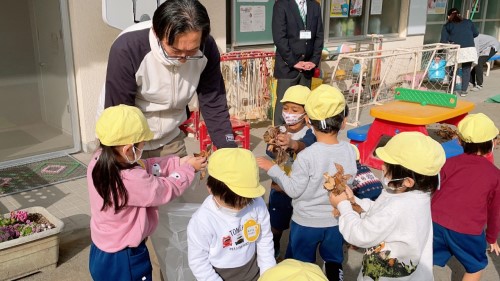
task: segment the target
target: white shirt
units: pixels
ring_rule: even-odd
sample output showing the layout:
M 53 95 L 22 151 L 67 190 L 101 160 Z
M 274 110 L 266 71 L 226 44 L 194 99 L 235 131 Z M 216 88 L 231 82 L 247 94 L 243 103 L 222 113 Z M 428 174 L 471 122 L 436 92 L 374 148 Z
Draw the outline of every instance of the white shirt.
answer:
M 306 16 L 307 14 L 307 2 L 308 1 L 304 0 L 304 10 Z M 300 10 L 300 1 L 302 0 L 295 0 L 295 3 L 296 1 L 298 8 L 299 6 L 299 12 Z
M 202 205 L 193 215 L 189 222 L 187 230 L 189 266 L 197 280 L 223 280 L 212 267 L 221 268 L 237 268 L 247 264 L 257 253 L 257 262 L 261 275 L 268 269 L 275 265 L 274 250 L 268 210 L 264 201 L 261 197 L 254 199 L 253 203 L 241 210 L 237 216 L 229 215 L 220 211 L 215 203 L 212 194 L 205 199 Z M 259 236 L 254 236 L 257 232 L 254 222 L 260 225 Z
M 430 194 L 419 191 L 411 191 L 398 194 L 391 194 L 384 189 L 376 201 L 356 198 L 356 202 L 367 212 L 360 215 L 353 211 L 350 203 L 346 200 L 337 205 L 341 215 L 339 219 L 339 229 L 346 241 L 351 244 L 368 249 L 363 256 L 364 266 L 358 276 L 357 281 L 375 280 L 368 274 L 362 272 L 376 272 L 380 274 L 382 270 L 386 271 L 380 277 L 379 281 L 400 280 L 430 281 L 434 280 L 432 271 L 433 265 L 433 251 L 432 247 L 433 235 L 430 202 Z M 393 279 L 387 275 L 404 265 L 412 267 L 414 271 L 409 275 L 405 274 L 398 270 L 399 275 L 395 274 Z

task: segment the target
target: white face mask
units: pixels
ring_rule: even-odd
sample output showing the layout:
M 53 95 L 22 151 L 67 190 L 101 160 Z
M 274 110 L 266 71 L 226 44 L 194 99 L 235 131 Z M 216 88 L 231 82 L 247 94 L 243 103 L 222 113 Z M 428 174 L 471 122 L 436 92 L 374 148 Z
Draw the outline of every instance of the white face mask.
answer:
M 230 216 L 237 217 L 241 210 L 237 210 L 225 207 L 220 204 L 219 203 L 215 197 L 215 196 L 213 197 L 215 204 L 216 202 L 217 208 L 220 212 L 221 212 Z
M 125 157 L 127 161 L 129 164 L 133 164 L 137 163 L 138 160 L 141 159 L 142 155 L 142 150 L 138 148 L 137 148 L 134 146 L 132 146 L 132 150 L 134 155 L 134 160 L 129 160 L 127 155 L 125 155 Z M 136 152 L 137 149 L 140 153 L 138 155 Z
M 395 187 L 389 186 L 390 183 L 394 181 L 400 181 L 405 179 L 406 178 L 393 179 L 389 179 L 386 177 L 385 176 L 383 170 L 382 173 L 381 181 L 385 189 L 392 191 L 396 191 L 403 188 L 404 186 Z
M 303 120 L 305 115 L 305 113 L 301 114 L 296 114 L 292 113 L 282 112 L 282 116 L 284 120 L 287 125 L 293 125 L 297 124 Z

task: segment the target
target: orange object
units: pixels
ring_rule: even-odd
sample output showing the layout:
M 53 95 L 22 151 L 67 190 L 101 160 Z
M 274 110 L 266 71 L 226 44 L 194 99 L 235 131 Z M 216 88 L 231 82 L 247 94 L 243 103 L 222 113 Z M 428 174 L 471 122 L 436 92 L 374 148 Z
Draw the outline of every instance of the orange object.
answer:
M 230 119 L 235 141 L 241 144 L 242 148 L 249 149 L 250 147 L 250 123 L 234 118 Z M 199 128 L 199 133 L 200 151 L 206 150 L 207 146 L 213 143 L 212 142 L 209 135 L 205 122 L 201 120 Z M 215 151 L 217 148 L 212 144 L 212 151 Z
M 371 107 L 370 113 L 375 119 L 369 129 L 367 135 L 366 141 L 357 144 L 360 152 L 360 161 L 364 164 L 377 169 L 381 169 L 383 162 L 374 155 L 374 151 L 378 145 L 383 136 L 393 136 L 401 132 L 418 131 L 428 136 L 426 125 L 437 123 L 444 123 L 451 124 L 456 126 L 474 107 L 474 103 L 466 101 L 458 100 L 456 108 L 450 108 L 428 105 L 423 106 L 419 104 L 402 101 L 394 101 L 378 106 Z
M 435 123 L 442 123 L 447 120 L 462 116 L 459 121 L 469 112 L 474 108 L 474 103 L 468 101 L 458 100 L 456 108 L 451 108 L 429 105 L 424 106 L 420 104 L 402 101 L 396 101 L 388 102 L 382 105 L 372 107 L 369 114 L 378 119 L 414 125 L 427 125 Z M 457 125 L 459 122 L 444 122 L 450 124 Z

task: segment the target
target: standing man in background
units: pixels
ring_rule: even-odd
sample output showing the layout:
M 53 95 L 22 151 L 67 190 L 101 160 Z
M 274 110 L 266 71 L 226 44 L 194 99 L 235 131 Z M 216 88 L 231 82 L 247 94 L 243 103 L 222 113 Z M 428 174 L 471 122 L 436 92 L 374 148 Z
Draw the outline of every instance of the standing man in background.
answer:
M 107 69 L 105 87 L 101 97 L 101 109 L 121 104 L 136 106 L 143 112 L 155 137 L 145 144 L 143 156 L 147 158 L 172 154 L 183 156 L 187 154 L 184 142 L 185 135 L 178 127 L 187 119 L 186 106 L 197 93 L 200 110 L 203 116 L 213 143 L 219 148 L 236 147 L 229 117 L 224 83 L 220 67 L 220 55 L 214 39 L 210 34 L 210 20 L 206 9 L 198 0 L 169 0 L 161 4 L 154 13 L 152 21 L 141 22 L 124 30 L 111 46 Z
M 282 106 L 279 101 L 283 98 L 285 92 L 290 86 L 299 85 L 303 85 L 311 88 L 311 84 L 314 68 L 319 67 L 324 41 L 323 28 L 321 10 L 319 3 L 314 0 L 278 0 L 274 3 L 272 22 L 272 28 L 273 40 L 276 47 L 276 56 L 275 61 L 274 76 L 277 80 L 276 99 L 273 120 L 274 125 L 281 125 L 284 121 L 281 115 L 282 111 Z
M 500 42 L 494 37 L 484 34 L 480 34 L 474 38 L 475 47 L 476 47 L 478 55 L 478 64 L 472 69 L 470 82 L 472 83 L 473 87 L 470 91 L 478 91 L 482 89 L 483 83 L 483 73 L 484 65 L 489 59 L 495 55 L 498 50 L 500 50 Z

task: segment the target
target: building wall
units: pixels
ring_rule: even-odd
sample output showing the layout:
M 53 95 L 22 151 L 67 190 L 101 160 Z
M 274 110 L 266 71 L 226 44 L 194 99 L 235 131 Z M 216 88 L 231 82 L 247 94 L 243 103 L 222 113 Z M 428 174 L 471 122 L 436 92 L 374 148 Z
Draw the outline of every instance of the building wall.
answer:
M 102 20 L 102 0 L 88 0 L 84 1 L 74 0 L 69 0 L 69 8 L 73 49 L 75 75 L 76 91 L 82 143 L 82 149 L 86 152 L 92 152 L 95 148 L 95 125 L 98 100 L 105 78 L 108 54 L 111 44 L 121 31 L 115 28 L 109 26 Z M 220 52 L 225 51 L 226 40 L 225 5 L 224 1 L 215 1 L 203 0 L 202 2 L 207 8 L 211 19 L 212 33 L 217 42 Z
M 121 31 L 107 25 L 102 18 L 102 0 L 89 0 L 83 1 L 69 0 L 70 18 L 72 38 L 75 74 L 76 89 L 82 142 L 82 147 L 85 152 L 92 152 L 95 148 L 95 136 L 94 132 L 98 99 L 104 83 L 109 47 Z M 201 0 L 210 14 L 212 33 L 222 54 L 226 51 L 226 8 L 226 1 Z M 407 47 L 422 45 L 423 40 L 423 36 L 414 36 L 397 40 L 384 42 L 384 49 Z M 328 44 L 327 47 L 333 48 L 335 44 Z M 401 34 L 405 34 L 405 30 L 401 30 Z M 272 50 L 272 45 L 267 47 Z M 406 14 L 401 18 L 407 18 Z M 255 46 L 250 48 L 255 49 Z
M 100 92 L 104 82 L 109 49 L 115 37 L 119 34 L 120 30 L 110 27 L 102 21 L 102 13 L 101 0 L 88 0 L 84 1 L 76 0 L 69 0 L 69 7 L 74 63 L 76 90 L 82 142 L 82 149 L 86 152 L 92 152 L 94 148 L 96 111 Z

